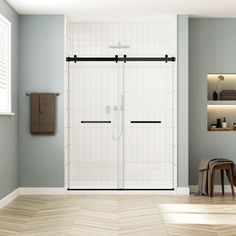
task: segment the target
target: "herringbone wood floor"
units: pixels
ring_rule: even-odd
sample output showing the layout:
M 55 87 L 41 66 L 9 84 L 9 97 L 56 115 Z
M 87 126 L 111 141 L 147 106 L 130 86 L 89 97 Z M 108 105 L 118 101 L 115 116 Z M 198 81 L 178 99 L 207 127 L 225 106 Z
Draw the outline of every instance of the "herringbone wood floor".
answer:
M 0 236 L 14 235 L 21 236 L 34 236 L 38 235 L 49 236 L 114 236 L 118 235 L 125 236 L 141 236 L 188 235 L 193 236 L 222 235 L 226 236 L 231 235 L 236 235 L 236 198 L 229 196 L 224 197 L 218 196 L 213 198 L 190 196 L 127 195 L 88 195 L 42 196 L 20 196 L 4 208 L 0 210 Z

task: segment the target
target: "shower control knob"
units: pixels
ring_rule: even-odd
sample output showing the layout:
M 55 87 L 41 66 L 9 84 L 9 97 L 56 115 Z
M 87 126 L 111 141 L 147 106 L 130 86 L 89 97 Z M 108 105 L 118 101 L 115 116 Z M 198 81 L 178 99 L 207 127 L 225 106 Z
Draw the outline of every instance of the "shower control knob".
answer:
M 110 105 L 106 105 L 106 109 L 105 114 L 111 114 L 111 110 Z

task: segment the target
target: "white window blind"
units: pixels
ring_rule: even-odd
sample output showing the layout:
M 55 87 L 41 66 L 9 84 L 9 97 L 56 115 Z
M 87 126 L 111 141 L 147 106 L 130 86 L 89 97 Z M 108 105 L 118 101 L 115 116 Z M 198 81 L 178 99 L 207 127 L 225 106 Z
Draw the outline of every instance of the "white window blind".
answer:
M 10 113 L 11 111 L 11 24 L 6 18 L 1 15 L 0 16 L 0 113 Z

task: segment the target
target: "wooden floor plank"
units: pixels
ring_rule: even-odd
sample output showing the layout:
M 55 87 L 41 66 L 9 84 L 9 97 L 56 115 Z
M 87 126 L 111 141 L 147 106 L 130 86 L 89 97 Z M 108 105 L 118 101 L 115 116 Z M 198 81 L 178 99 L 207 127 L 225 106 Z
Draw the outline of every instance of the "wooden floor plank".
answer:
M 201 235 L 205 236 L 218 235 L 232 236 L 236 234 L 236 199 L 226 195 L 225 197 L 219 196 L 212 198 L 197 196 L 173 196 L 143 195 L 56 195 L 48 196 L 44 195 L 36 196 L 20 196 L 5 207 L 0 210 L 0 236 L 134 236 L 165 236 L 169 235 L 174 236 L 193 236 Z

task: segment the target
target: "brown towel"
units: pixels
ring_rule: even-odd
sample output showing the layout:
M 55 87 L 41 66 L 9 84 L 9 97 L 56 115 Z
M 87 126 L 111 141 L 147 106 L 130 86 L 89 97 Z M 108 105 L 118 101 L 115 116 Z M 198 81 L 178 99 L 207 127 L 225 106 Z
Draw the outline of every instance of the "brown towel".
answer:
M 206 195 L 207 197 L 208 193 L 208 173 L 210 160 L 201 160 L 200 164 L 199 165 L 199 172 L 198 189 L 198 194 L 201 195 Z
M 39 109 L 39 94 L 33 93 L 31 93 L 30 96 L 30 129 L 31 133 L 37 133 L 39 130 L 39 111 L 38 113 Z
M 30 95 L 30 129 L 32 134 L 42 134 L 44 133 L 51 134 L 55 133 L 55 99 L 56 95 L 52 93 L 33 93 L 31 94 Z

